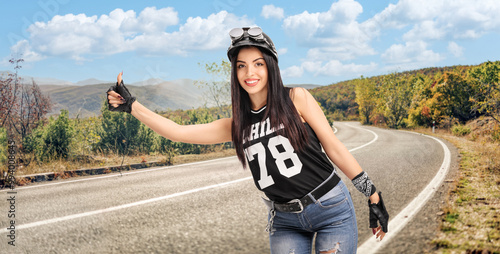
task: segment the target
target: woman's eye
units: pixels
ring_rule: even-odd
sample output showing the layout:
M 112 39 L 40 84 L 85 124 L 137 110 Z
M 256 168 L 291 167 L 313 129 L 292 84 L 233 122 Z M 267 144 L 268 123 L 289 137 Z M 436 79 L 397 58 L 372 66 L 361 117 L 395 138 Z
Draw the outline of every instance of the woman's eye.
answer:
M 236 67 L 239 69 L 243 68 L 246 66 L 242 64 L 241 64 Z
M 261 67 L 259 66 L 264 66 L 264 64 L 259 62 L 255 64 L 257 65 L 255 66 Z

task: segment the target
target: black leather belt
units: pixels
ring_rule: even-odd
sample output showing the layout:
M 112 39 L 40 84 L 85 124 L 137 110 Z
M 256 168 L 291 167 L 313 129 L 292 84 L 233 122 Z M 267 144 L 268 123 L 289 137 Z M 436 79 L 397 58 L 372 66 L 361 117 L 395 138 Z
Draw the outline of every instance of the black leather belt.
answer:
M 310 193 L 299 199 L 294 199 L 286 203 L 278 203 L 274 202 L 274 208 L 278 211 L 282 212 L 295 213 L 299 213 L 303 211 L 305 207 L 315 202 L 314 201 L 311 196 L 316 200 L 320 198 L 336 186 L 340 180 L 340 177 L 335 173 L 331 178 L 326 181 L 321 185 Z

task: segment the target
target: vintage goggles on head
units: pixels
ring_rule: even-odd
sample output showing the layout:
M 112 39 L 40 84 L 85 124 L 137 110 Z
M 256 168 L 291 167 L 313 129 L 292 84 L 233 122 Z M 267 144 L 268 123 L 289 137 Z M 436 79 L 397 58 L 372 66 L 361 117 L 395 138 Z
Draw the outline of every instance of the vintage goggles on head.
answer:
M 264 36 L 263 33 L 262 29 L 260 27 L 256 27 L 248 28 L 250 27 L 245 27 L 243 28 L 235 28 L 230 31 L 229 34 L 231 38 L 233 44 L 247 37 L 259 42 L 264 42 L 268 44 L 270 44 L 269 43 Z M 244 35 L 246 34 L 247 36 Z

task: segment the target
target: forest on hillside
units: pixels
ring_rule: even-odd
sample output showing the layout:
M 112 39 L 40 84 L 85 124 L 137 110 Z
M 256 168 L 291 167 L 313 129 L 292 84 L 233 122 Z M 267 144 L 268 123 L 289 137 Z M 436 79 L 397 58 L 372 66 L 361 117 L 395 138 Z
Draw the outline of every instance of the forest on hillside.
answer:
M 312 95 L 321 103 L 330 121 L 339 120 L 360 120 L 363 124 L 380 125 L 385 125 L 391 128 L 401 128 L 422 126 L 426 127 L 434 125 L 443 128 L 449 128 L 454 125 L 463 124 L 470 120 L 483 116 L 490 116 L 500 125 L 500 88 L 499 84 L 500 72 L 500 61 L 488 62 L 475 66 L 458 66 L 438 68 L 429 68 L 371 77 L 362 77 L 311 90 Z
M 358 120 L 365 124 L 386 126 L 391 128 L 426 127 L 434 125 L 440 128 L 449 128 L 483 116 L 489 116 L 497 122 L 491 135 L 493 140 L 500 141 L 500 61 L 488 62 L 475 66 L 459 66 L 439 68 L 430 68 L 371 77 L 363 77 L 309 90 L 321 105 L 329 121 Z M 110 112 L 104 99 L 101 103 L 101 115 L 97 117 L 70 119 L 67 110 L 61 110 L 60 115 L 46 116 L 50 108 L 50 99 L 43 95 L 35 83 L 22 88 L 16 87 L 15 76 L 0 79 L 0 91 L 2 98 L 0 105 L 0 164 L 1 170 L 5 171 L 8 152 L 7 141 L 12 140 L 18 146 L 20 163 L 26 165 L 33 163 L 41 164 L 54 160 L 74 160 L 80 158 L 91 158 L 95 155 L 165 154 L 167 159 L 178 154 L 196 154 L 214 151 L 232 147 L 230 143 L 215 145 L 196 145 L 173 142 L 161 137 L 129 114 Z M 228 76 L 229 64 L 224 61 L 220 64 L 215 63 L 204 66 L 208 72 L 218 77 L 204 83 L 212 88 L 207 96 L 218 102 L 211 108 L 204 107 L 188 110 L 171 110 L 158 113 L 180 124 L 192 124 L 207 123 L 220 118 L 230 116 L 230 106 L 228 100 Z

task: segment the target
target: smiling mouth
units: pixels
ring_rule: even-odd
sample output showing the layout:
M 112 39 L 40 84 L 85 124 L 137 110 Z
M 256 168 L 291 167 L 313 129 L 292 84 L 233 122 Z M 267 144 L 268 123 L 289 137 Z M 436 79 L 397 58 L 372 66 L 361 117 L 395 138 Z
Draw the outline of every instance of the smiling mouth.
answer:
M 259 80 L 245 80 L 245 83 L 249 86 L 253 86 L 257 85 L 257 84 Z

